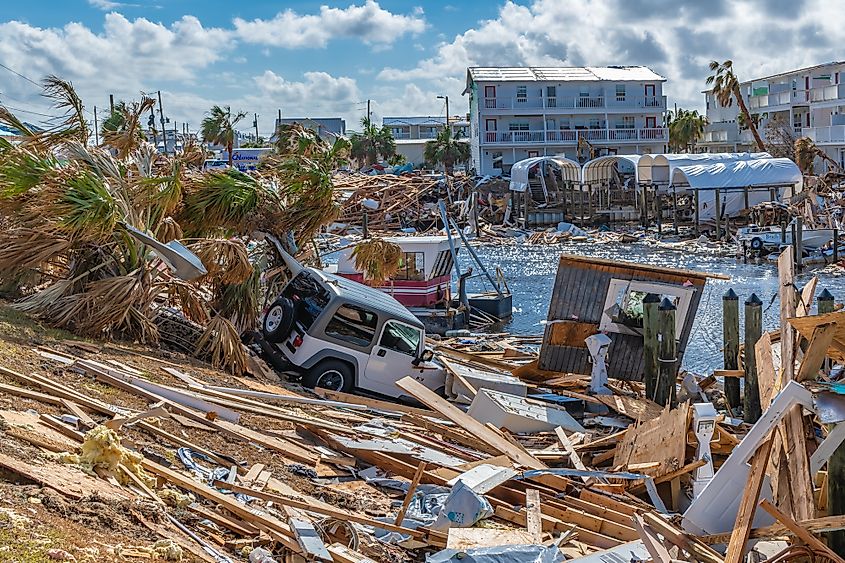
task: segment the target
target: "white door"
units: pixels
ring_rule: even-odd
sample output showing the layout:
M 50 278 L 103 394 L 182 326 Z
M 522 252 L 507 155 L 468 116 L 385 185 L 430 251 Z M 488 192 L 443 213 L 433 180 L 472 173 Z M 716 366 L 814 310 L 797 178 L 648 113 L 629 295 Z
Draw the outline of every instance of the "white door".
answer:
M 420 369 L 415 367 L 412 362 L 417 358 L 423 337 L 423 330 L 395 320 L 389 320 L 384 326 L 378 341 L 372 348 L 363 383 L 361 387 L 374 392 L 394 397 L 399 396 L 402 392 L 394 383 L 406 376 L 416 377 Z

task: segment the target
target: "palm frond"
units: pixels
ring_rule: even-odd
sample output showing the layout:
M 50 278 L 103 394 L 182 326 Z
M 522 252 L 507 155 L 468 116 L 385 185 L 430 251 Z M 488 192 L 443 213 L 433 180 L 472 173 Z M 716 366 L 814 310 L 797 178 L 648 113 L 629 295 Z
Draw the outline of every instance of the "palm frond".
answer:
M 185 195 L 183 208 L 178 220 L 189 236 L 201 236 L 205 233 L 219 229 L 236 230 L 244 225 L 248 217 L 259 205 L 259 194 L 263 189 L 254 177 L 233 169 L 222 171 L 214 171 L 197 178 Z
M 237 284 L 242 283 L 250 277 L 253 272 L 253 268 L 250 262 L 246 247 L 239 239 L 203 239 L 188 246 L 200 258 L 208 272 L 207 278 L 218 280 L 224 284 Z
M 240 375 L 245 371 L 247 363 L 247 355 L 241 341 L 239 332 L 231 322 L 221 315 L 216 315 L 208 324 L 204 333 L 197 343 L 195 354 L 200 357 L 208 357 L 213 366 L 226 369 L 235 375 Z
M 352 253 L 352 257 L 355 261 L 356 270 L 360 271 L 364 274 L 364 278 L 370 285 L 381 286 L 388 280 L 396 275 L 401 265 L 403 254 L 401 247 L 397 244 L 385 240 L 381 238 L 374 238 L 357 244 Z
M 61 79 L 53 74 L 44 79 L 44 96 L 53 100 L 55 107 L 66 111 L 65 121 L 61 124 L 61 128 L 55 131 L 58 138 L 65 140 L 74 139 L 82 143 L 87 143 L 89 135 L 87 120 L 84 113 L 84 107 L 71 82 Z

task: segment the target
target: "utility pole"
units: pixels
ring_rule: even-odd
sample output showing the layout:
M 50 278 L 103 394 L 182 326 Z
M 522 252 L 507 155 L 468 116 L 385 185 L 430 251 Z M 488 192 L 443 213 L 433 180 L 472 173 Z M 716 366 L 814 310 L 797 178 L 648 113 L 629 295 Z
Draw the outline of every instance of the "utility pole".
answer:
M 95 142 L 95 146 L 99 146 L 98 124 L 97 109 L 95 105 L 93 109 L 94 111 L 94 124 Z
M 151 109 L 151 113 L 148 120 L 148 127 L 152 133 L 153 137 L 154 145 L 157 145 L 157 136 L 155 126 L 155 119 L 154 110 Z
M 367 120 L 368 124 L 370 123 L 371 115 L 371 101 L 369 98 L 367 101 Z
M 258 114 L 254 112 L 254 123 L 253 123 L 255 130 L 256 139 L 256 143 L 258 143 L 259 134 L 258 121 Z
M 112 94 L 109 95 L 110 111 L 110 115 L 114 113 L 114 95 Z
M 451 136 L 451 133 L 449 121 L 449 99 L 448 95 L 441 95 L 436 97 L 439 99 L 444 99 L 445 101 L 446 124 L 446 128 L 449 132 L 449 136 Z
M 167 134 L 165 124 L 165 120 L 163 112 L 163 108 L 162 101 L 161 92 L 159 89 L 158 94 L 159 107 L 160 115 L 160 120 L 163 138 L 163 152 L 166 156 L 167 152 Z

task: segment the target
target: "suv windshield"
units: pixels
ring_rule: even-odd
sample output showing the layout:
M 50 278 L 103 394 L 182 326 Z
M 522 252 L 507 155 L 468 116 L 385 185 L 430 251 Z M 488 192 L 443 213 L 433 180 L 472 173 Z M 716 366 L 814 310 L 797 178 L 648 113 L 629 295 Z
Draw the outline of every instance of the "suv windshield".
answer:
M 329 302 L 329 294 L 323 287 L 306 272 L 300 272 L 288 285 L 282 294 L 294 302 L 298 320 L 307 331 Z

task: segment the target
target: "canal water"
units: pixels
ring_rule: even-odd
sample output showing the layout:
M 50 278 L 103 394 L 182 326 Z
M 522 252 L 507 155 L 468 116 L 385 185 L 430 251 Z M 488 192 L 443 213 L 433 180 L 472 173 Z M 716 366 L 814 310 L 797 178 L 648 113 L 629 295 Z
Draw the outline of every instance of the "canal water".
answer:
M 732 287 L 740 299 L 740 313 L 742 318 L 743 310 L 742 303 L 754 292 L 763 301 L 764 315 L 764 330 L 772 330 L 778 326 L 779 306 L 777 298 L 778 285 L 776 265 L 768 264 L 745 264 L 734 258 L 702 253 L 654 248 L 643 244 L 580 242 L 550 245 L 512 244 L 474 247 L 483 263 L 493 272 L 497 266 L 503 271 L 513 295 L 514 315 L 502 330 L 516 334 L 542 334 L 558 264 L 558 258 L 561 253 L 593 256 L 613 260 L 648 263 L 656 266 L 687 269 L 730 276 L 730 280 L 707 280 L 683 362 L 684 369 L 702 374 L 722 367 L 722 295 Z M 816 293 L 827 288 L 840 303 L 845 296 L 845 277 L 821 274 Z M 807 270 L 796 278 L 796 284 L 800 287 L 813 276 L 813 270 Z M 467 259 L 465 255 L 460 258 L 463 265 Z

